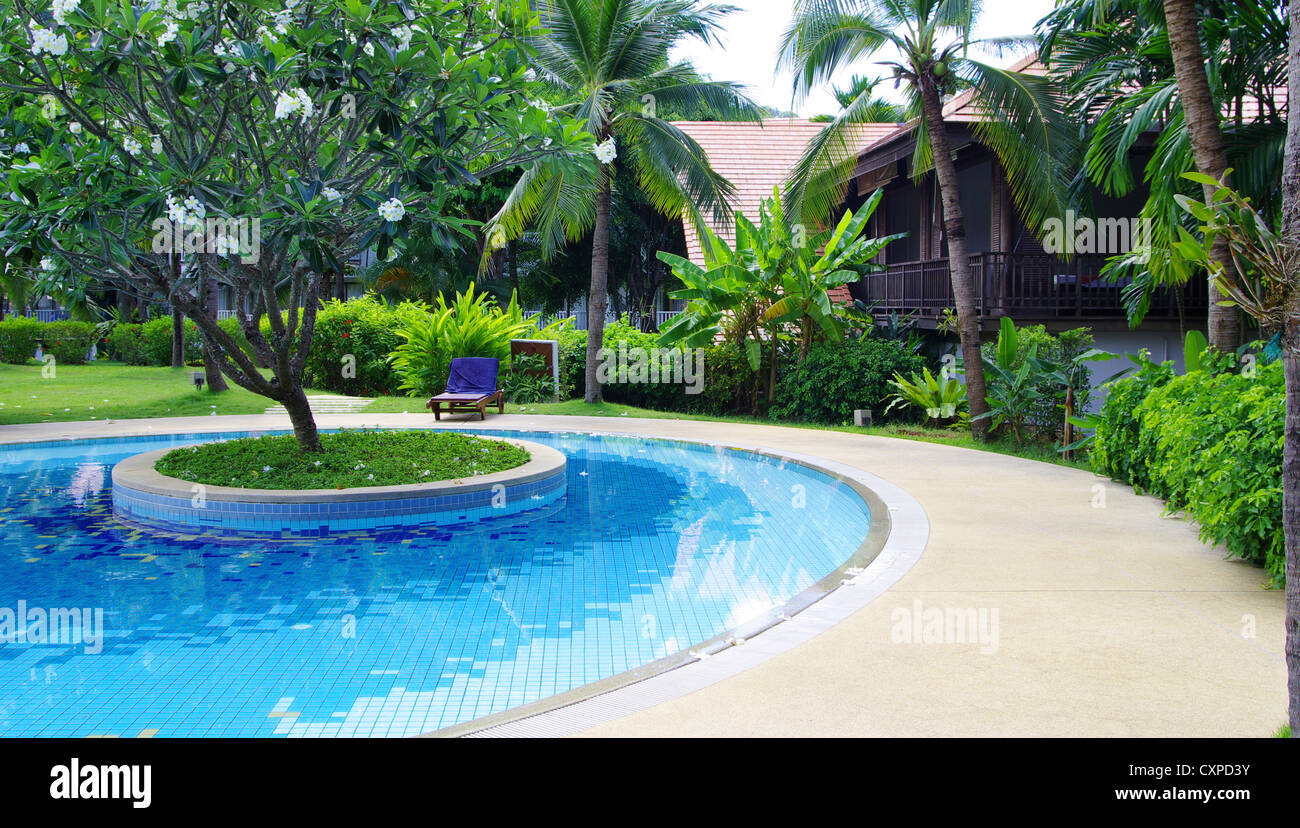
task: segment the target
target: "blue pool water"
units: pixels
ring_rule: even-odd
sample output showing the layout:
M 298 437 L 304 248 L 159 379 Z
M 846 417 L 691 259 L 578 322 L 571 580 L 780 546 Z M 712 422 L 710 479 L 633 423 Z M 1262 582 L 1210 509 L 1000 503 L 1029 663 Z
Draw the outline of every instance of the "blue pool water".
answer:
M 869 531 L 868 508 L 850 488 L 810 469 L 744 452 L 625 437 L 559 433 L 483 432 L 543 442 L 567 454 L 568 488 L 564 500 L 538 510 L 461 526 L 337 534 L 322 538 L 207 538 L 131 528 L 112 517 L 109 472 L 116 461 L 143 451 L 213 438 L 199 435 L 0 447 L 0 736 L 411 736 L 486 716 L 609 677 L 693 646 L 782 604 L 845 563 Z M 61 609 L 85 609 L 84 623 L 59 641 L 33 641 Z M 95 645 L 95 609 L 102 609 L 103 641 Z

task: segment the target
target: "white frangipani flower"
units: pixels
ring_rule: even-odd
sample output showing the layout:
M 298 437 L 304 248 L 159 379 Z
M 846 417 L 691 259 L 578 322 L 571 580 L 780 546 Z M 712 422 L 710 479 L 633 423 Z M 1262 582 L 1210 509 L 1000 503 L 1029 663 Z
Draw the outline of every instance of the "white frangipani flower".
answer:
M 175 40 L 179 32 L 179 24 L 173 19 L 168 19 L 165 24 L 165 29 L 163 33 L 158 36 L 157 41 L 158 46 L 165 46 L 166 44 Z
M 597 159 L 603 164 L 607 165 L 613 162 L 617 156 L 615 142 L 613 136 L 596 145 L 594 152 Z
M 32 53 L 37 56 L 44 52 L 54 56 L 61 56 L 67 53 L 68 47 L 68 41 L 64 34 L 55 34 L 51 31 L 38 26 L 32 26 Z
M 322 195 L 330 202 L 336 201 L 342 198 L 342 194 L 336 189 L 328 186 L 323 188 Z
M 160 136 L 154 135 L 151 141 L 151 151 L 155 154 L 161 154 L 163 151 L 163 146 Z
M 42 257 L 40 264 L 41 271 L 49 272 L 55 270 L 56 266 L 55 260 L 51 257 Z
M 405 214 L 405 208 L 403 202 L 396 197 L 385 202 L 378 207 L 378 214 L 387 221 L 399 221 Z
M 393 29 L 393 35 L 398 39 L 397 47 L 398 51 L 405 51 L 410 49 L 414 31 L 410 26 L 403 25 Z
M 138 156 L 142 149 L 142 143 L 131 137 L 126 137 L 123 141 L 123 147 L 126 152 L 132 156 Z
M 314 113 L 314 105 L 311 99 L 303 89 L 299 88 L 289 91 L 281 91 L 277 96 L 275 110 L 275 118 L 279 120 L 299 113 L 304 121 Z
M 237 255 L 240 251 L 238 239 L 229 235 L 218 235 L 214 240 L 215 251 L 217 255 L 224 258 L 230 255 Z
M 51 9 L 51 13 L 56 25 L 62 25 L 66 23 L 66 17 L 70 12 L 74 11 L 78 8 L 80 0 L 54 0 Z
M 29 146 L 24 142 L 20 142 L 14 146 L 14 154 L 29 154 L 30 150 Z
M 82 125 L 77 121 L 70 122 L 68 127 L 70 132 L 73 134 L 80 134 L 82 131 Z

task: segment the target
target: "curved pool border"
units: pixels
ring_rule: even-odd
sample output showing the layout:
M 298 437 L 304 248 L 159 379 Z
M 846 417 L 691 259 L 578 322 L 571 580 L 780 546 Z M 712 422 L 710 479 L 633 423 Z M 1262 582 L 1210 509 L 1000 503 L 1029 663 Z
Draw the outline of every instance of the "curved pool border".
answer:
M 481 518 L 505 516 L 548 505 L 565 494 L 567 458 L 557 450 L 530 441 L 490 437 L 523 448 L 531 454 L 528 462 L 511 469 L 472 477 L 404 485 L 304 490 L 257 489 L 199 484 L 159 473 L 154 464 L 176 448 L 153 449 L 121 460 L 110 471 L 114 514 L 121 521 L 167 531 L 191 532 L 215 530 L 221 532 L 346 531 L 408 525 L 463 523 Z
M 568 428 L 509 427 L 498 430 L 652 439 L 747 452 L 804 466 L 849 486 L 867 503 L 871 526 L 861 545 L 844 564 L 782 605 L 706 641 L 640 667 L 492 715 L 427 733 L 421 737 L 466 737 L 549 738 L 566 736 L 686 695 L 740 673 L 808 641 L 864 607 L 896 583 L 920 558 L 929 539 L 929 521 L 921 504 L 903 488 L 854 467 L 817 456 L 771 449 L 760 444 L 741 441 L 695 440 L 679 436 Z
M 436 737 L 546 737 L 565 736 L 676 699 L 750 669 L 809 640 L 856 613 L 899 581 L 921 557 L 930 536 L 930 522 L 921 504 L 907 490 L 868 472 L 824 457 L 772 449 L 758 442 L 700 439 L 665 433 L 650 426 L 649 433 L 573 427 L 565 416 L 553 415 L 556 425 L 456 421 L 412 422 L 412 415 L 372 415 L 329 416 L 327 428 L 362 427 L 406 429 L 495 430 L 523 433 L 562 433 L 658 440 L 745 451 L 803 465 L 850 485 L 867 503 L 872 525 L 862 545 L 841 567 L 775 610 L 670 657 L 509 710 L 422 735 Z M 284 417 L 268 415 L 234 415 L 220 419 L 239 422 L 218 425 L 207 418 L 164 418 L 160 420 L 108 421 L 93 424 L 116 426 L 110 434 L 44 433 L 59 428 L 77 431 L 92 424 L 79 422 L 39 424 L 40 431 L 6 439 L 0 431 L 0 446 L 26 447 L 180 435 L 215 436 L 237 432 L 266 433 L 284 431 Z

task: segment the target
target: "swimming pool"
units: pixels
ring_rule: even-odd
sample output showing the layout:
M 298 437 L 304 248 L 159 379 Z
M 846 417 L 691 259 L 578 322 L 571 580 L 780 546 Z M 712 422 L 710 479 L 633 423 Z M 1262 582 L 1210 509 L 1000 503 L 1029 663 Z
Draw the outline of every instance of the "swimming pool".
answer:
M 74 441 L 0 447 L 0 736 L 412 736 L 480 718 L 617 675 L 697 645 L 789 601 L 846 562 L 868 535 L 869 508 L 851 486 L 807 467 L 754 453 L 661 440 L 582 433 L 487 431 L 475 433 L 526 439 L 556 448 L 568 457 L 566 497 L 537 510 L 460 525 L 274 538 L 177 535 L 123 525 L 112 516 L 109 473 L 116 461 L 144 451 L 244 433 Z M 50 638 L 56 612 L 85 622 L 59 641 L 35 641 L 43 623 Z M 95 644 L 93 610 L 102 610 L 102 639 Z

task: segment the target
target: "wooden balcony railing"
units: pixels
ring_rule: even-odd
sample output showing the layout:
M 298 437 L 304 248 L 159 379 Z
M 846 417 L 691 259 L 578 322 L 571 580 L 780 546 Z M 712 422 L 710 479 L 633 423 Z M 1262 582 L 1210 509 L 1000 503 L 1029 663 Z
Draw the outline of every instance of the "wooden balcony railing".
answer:
M 983 253 L 970 256 L 978 314 L 983 317 L 1010 316 L 1017 319 L 1076 318 L 1125 318 L 1122 293 L 1128 282 L 1103 282 L 1098 275 L 1106 259 L 1098 256 L 1080 256 L 1067 262 L 1049 254 Z M 955 308 L 947 259 L 890 264 L 885 272 L 866 275 L 862 280 L 869 302 L 881 310 L 908 312 L 924 317 L 938 317 L 945 308 Z M 1184 315 L 1204 313 L 1208 308 L 1207 286 L 1204 280 L 1193 280 L 1181 289 Z M 1148 317 L 1178 317 L 1177 297 L 1172 290 L 1161 288 L 1153 295 Z

